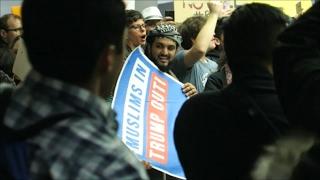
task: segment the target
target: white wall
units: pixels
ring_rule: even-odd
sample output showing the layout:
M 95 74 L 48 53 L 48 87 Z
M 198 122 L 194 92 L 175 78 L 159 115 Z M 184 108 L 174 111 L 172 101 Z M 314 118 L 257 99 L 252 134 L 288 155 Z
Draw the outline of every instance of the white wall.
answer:
M 141 11 L 145 8 L 151 6 L 157 6 L 158 4 L 157 0 L 136 0 L 135 3 L 135 10 L 140 11 Z
M 168 3 L 173 2 L 173 0 L 158 0 L 158 4 Z
M 126 9 L 129 9 L 127 10 L 131 9 L 135 9 L 135 0 L 125 0 L 127 5 Z

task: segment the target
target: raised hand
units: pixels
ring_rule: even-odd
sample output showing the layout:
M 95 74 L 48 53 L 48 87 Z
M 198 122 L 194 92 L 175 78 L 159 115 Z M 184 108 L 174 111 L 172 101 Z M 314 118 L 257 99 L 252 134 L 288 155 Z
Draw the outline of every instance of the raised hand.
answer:
M 207 5 L 209 9 L 210 13 L 219 15 L 219 17 L 222 13 L 223 6 L 222 3 L 214 1 L 215 2 L 208 2 Z

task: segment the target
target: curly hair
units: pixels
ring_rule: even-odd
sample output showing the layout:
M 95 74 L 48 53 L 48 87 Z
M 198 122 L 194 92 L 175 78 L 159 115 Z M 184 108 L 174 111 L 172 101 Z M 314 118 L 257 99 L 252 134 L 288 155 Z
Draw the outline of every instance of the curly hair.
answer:
M 192 44 L 192 39 L 196 39 L 197 36 L 200 31 L 206 22 L 207 19 L 205 17 L 201 16 L 194 16 L 189 18 L 188 18 L 179 26 L 178 31 L 180 33 L 182 37 L 182 41 L 181 46 L 185 49 L 189 49 L 192 47 L 193 43 Z
M 131 25 L 131 24 L 140 19 L 141 19 L 145 20 L 144 19 L 142 15 L 139 11 L 133 10 L 126 10 L 125 15 L 126 13 L 126 25 L 127 27 Z

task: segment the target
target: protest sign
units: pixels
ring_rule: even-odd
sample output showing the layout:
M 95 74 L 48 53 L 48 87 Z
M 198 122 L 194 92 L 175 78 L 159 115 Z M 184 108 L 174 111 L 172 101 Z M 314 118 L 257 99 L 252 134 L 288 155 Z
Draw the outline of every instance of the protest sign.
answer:
M 112 108 L 117 112 L 117 120 L 119 124 L 118 134 L 121 139 L 140 159 L 150 163 L 152 167 L 175 177 L 184 178 L 184 174 L 174 145 L 173 134 L 175 119 L 180 108 L 187 98 L 182 91 L 182 84 L 169 75 L 160 71 L 144 54 L 139 46 L 129 55 L 119 77 L 116 88 Z

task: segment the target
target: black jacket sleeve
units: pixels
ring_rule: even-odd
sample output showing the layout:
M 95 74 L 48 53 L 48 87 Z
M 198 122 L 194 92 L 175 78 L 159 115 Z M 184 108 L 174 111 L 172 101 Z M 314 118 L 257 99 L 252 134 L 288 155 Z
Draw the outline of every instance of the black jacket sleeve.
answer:
M 215 92 L 219 91 L 223 89 L 226 83 L 225 71 L 223 70 L 221 71 L 220 71 L 213 73 L 209 76 L 207 81 L 205 87 L 204 91 L 208 91 Z

